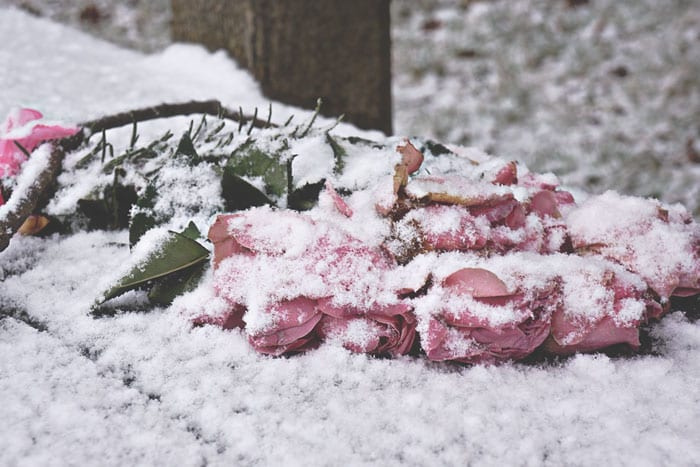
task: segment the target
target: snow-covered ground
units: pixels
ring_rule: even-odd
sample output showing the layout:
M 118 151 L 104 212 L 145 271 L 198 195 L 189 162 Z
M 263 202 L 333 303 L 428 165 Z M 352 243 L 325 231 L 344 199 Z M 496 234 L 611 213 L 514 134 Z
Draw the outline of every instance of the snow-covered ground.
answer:
M 0 465 L 307 465 L 466 465 L 700 465 L 700 326 L 676 311 L 652 327 L 653 353 L 632 358 L 612 358 L 602 355 L 579 355 L 558 363 L 463 367 L 409 358 L 390 360 L 357 355 L 331 345 L 295 358 L 266 358 L 255 353 L 239 331 L 226 332 L 213 327 L 192 328 L 188 320 L 167 308 L 94 320 L 88 312 L 96 293 L 129 258 L 127 233 L 99 231 L 45 239 L 18 236 L 0 256 L 0 310 L 13 316 L 0 319 Z M 0 117 L 17 104 L 41 109 L 49 119 L 73 122 L 165 101 L 216 98 L 233 107 L 268 107 L 255 82 L 221 53 L 211 54 L 196 46 L 175 45 L 152 55 L 126 50 L 16 10 L 0 9 L 0 87 Z M 308 113 L 274 103 L 273 116 L 279 122 L 296 113 L 301 119 Z M 153 124 L 153 134 L 186 120 Z M 557 119 L 553 117 L 529 123 L 546 127 Z M 362 134 L 349 126 L 341 126 L 344 134 Z M 445 111 L 430 107 L 436 117 Z M 641 125 L 628 115 L 629 124 Z
M 700 4 L 695 0 L 656 1 L 652 0 L 592 0 L 583 2 L 539 0 L 460 2 L 449 0 L 429 0 L 419 8 L 412 2 L 394 2 L 395 104 L 396 129 L 400 133 L 432 135 L 441 140 L 476 146 L 500 156 L 524 160 L 536 171 L 555 171 L 566 184 L 597 193 L 613 188 L 631 194 L 656 197 L 669 202 L 680 201 L 700 215 L 700 56 Z
M 496 155 L 525 161 L 534 171 L 555 171 L 567 185 L 598 194 L 608 189 L 685 204 L 697 217 L 700 213 L 700 125 L 700 4 L 695 0 L 590 0 L 582 1 L 556 0 L 404 0 L 392 2 L 394 127 L 398 135 L 419 135 L 453 143 L 476 146 Z M 0 0 L 69 24 L 126 46 L 152 51 L 164 48 L 170 41 L 168 0 L 49 0 Z

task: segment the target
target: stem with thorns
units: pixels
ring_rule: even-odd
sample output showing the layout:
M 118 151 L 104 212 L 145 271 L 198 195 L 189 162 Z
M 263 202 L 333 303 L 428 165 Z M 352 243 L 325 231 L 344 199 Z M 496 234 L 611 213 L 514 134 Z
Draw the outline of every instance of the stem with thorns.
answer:
M 278 127 L 268 121 L 258 119 L 257 115 L 252 117 L 224 108 L 218 100 L 192 101 L 183 103 L 163 104 L 107 116 L 80 124 L 80 130 L 74 135 L 52 143 L 52 148 L 46 166 L 29 189 L 24 192 L 14 205 L 13 209 L 8 210 L 0 219 L 0 251 L 5 250 L 9 244 L 10 240 L 28 217 L 33 213 L 42 197 L 55 183 L 60 171 L 65 154 L 78 148 L 93 134 L 131 124 L 135 126 L 139 122 L 184 115 L 197 114 L 209 115 L 238 122 L 242 125 L 248 123 L 253 128 Z M 15 197 L 21 195 L 13 193 L 8 203 Z M 132 134 L 132 145 L 136 141 Z

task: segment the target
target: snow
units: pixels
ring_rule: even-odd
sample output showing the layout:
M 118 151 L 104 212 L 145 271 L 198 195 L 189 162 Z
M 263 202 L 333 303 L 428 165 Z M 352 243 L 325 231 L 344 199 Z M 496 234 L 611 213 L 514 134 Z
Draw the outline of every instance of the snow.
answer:
M 700 89 L 697 78 L 700 74 L 700 7 L 696 0 L 661 2 L 654 0 L 590 0 L 574 8 L 566 1 L 532 0 L 489 1 L 423 0 L 420 2 L 392 2 L 395 127 L 396 133 L 431 137 L 444 142 L 476 146 L 504 158 L 517 158 L 538 172 L 555 171 L 565 184 L 599 194 L 611 188 L 629 194 L 657 197 L 668 203 L 682 202 L 697 216 L 700 212 L 700 164 L 690 162 L 689 147 L 700 141 Z
M 44 238 L 15 237 L 0 258 L 0 465 L 324 465 L 342 463 L 357 465 L 499 465 L 700 465 L 700 385 L 700 326 L 676 311 L 652 327 L 653 353 L 632 358 L 584 355 L 550 363 L 468 367 L 434 363 L 415 358 L 381 359 L 351 353 L 333 344 L 293 358 L 269 358 L 256 354 L 240 331 L 223 331 L 213 326 L 191 327 L 189 319 L 197 309 L 223 307 L 205 287 L 181 298 L 171 307 L 147 312 L 126 312 L 98 319 L 89 314 L 90 306 L 131 260 L 126 232 L 96 231 Z M 208 53 L 198 46 L 174 45 L 153 55 L 124 50 L 59 25 L 8 8 L 0 11 L 0 61 L 13 66 L 0 68 L 0 116 L 19 104 L 38 108 L 51 119 L 71 123 L 164 101 L 216 98 L 247 111 L 268 106 L 254 81 L 222 53 Z M 364 160 L 338 187 L 369 186 L 361 171 L 380 150 L 367 147 Z M 521 258 L 505 258 L 495 271 L 507 285 L 528 262 Z M 371 194 L 359 191 L 346 199 L 355 213 L 371 212 Z M 144 126 L 144 137 L 160 135 L 170 127 L 187 128 L 187 118 Z M 376 216 L 356 214 L 368 227 L 362 241 L 380 238 Z M 273 118 L 284 121 L 288 115 L 309 116 L 307 112 L 274 103 Z M 377 138 L 377 133 L 364 133 L 342 124 L 337 132 Z M 115 135 L 115 144 L 127 145 L 129 128 Z M 442 278 L 454 271 L 447 260 L 437 274 Z M 489 14 L 489 4 L 481 4 L 469 14 Z M 481 158 L 478 150 L 459 150 L 471 159 Z M 372 172 L 391 172 L 396 159 Z M 40 149 L 25 168 L 41 164 Z M 445 9 L 439 17 L 447 22 L 453 10 Z M 547 280 L 545 274 L 530 276 L 534 282 Z M 428 258 L 419 263 L 427 269 L 435 260 Z M 364 329 L 354 327 L 347 332 L 362 335 Z M 158 237 L 155 231 L 139 248 Z
M 21 200 L 26 199 L 27 195 L 27 191 L 31 190 L 34 185 L 36 180 L 41 173 L 49 164 L 49 160 L 51 152 L 51 146 L 48 144 L 42 144 L 35 152 L 36 157 L 32 157 L 23 167 L 25 167 L 16 179 L 16 184 L 14 190 L 18 195 L 10 198 L 5 204 L 0 206 L 0 219 L 4 220 L 10 212 L 17 208 Z

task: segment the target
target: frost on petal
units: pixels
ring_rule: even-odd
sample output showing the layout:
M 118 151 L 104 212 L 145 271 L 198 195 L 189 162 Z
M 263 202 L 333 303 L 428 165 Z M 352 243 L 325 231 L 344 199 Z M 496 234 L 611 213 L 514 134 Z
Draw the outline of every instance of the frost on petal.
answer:
M 37 110 L 26 108 L 17 108 L 12 110 L 0 127 L 0 135 L 8 133 L 14 129 L 22 126 L 32 121 L 43 118 L 43 115 Z
M 463 268 L 447 276 L 443 282 L 443 287 L 432 291 L 422 299 L 438 308 L 428 314 L 419 314 L 419 327 L 422 331 L 421 344 L 430 360 L 447 360 L 468 363 L 495 362 L 521 359 L 530 354 L 546 340 L 550 331 L 551 316 L 558 303 L 555 292 L 556 282 L 547 280 L 542 286 L 526 291 L 510 292 L 505 283 L 491 271 L 481 268 Z
M 316 344 L 318 339 L 312 332 L 323 316 L 316 306 L 316 301 L 304 297 L 300 297 L 295 299 L 274 304 L 268 309 L 268 313 L 274 314 L 275 322 L 269 329 L 249 336 L 249 340 L 255 349 L 262 353 L 278 356 L 290 352 L 306 350 Z
M 657 201 L 625 196 L 610 191 L 601 195 L 590 198 L 578 208 L 568 213 L 566 220 L 573 246 L 582 254 L 601 256 L 620 264 L 641 276 L 663 300 L 677 294 L 688 295 L 700 290 L 700 227 L 684 209 L 678 206 L 666 206 Z
M 560 269 L 562 285 L 562 306 L 555 311 L 552 320 L 551 338 L 545 346 L 550 353 L 565 354 L 597 350 L 616 344 L 626 344 L 636 350 L 639 346 L 639 326 L 644 320 L 659 316 L 661 306 L 647 293 L 645 284 L 639 277 L 626 271 L 617 265 L 603 261 L 590 259 L 573 258 L 568 260 L 568 267 Z
M 21 145 L 25 150 L 31 152 L 43 141 L 71 136 L 80 130 L 76 127 L 70 127 L 58 125 L 46 125 L 42 124 L 28 125 L 34 121 L 42 118 L 42 113 L 32 109 L 15 109 L 4 121 L 0 130 L 0 177 L 13 177 L 19 172 L 21 165 L 26 159 L 26 155 L 17 145 Z
M 376 355 L 387 355 L 396 356 L 408 353 L 412 347 L 416 336 L 416 321 L 411 312 L 411 307 L 403 303 L 398 303 L 386 306 L 374 305 L 367 309 L 360 309 L 348 306 L 340 306 L 334 305 L 332 299 L 321 299 L 318 304 L 324 315 L 319 334 L 325 339 L 335 339 L 340 341 L 344 347 L 355 352 L 370 353 Z

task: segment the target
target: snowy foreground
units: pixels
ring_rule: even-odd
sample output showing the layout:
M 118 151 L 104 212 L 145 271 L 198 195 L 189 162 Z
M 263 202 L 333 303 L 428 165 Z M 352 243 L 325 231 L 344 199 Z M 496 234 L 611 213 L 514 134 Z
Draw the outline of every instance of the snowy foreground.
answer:
M 241 333 L 208 326 L 194 329 L 186 318 L 168 309 L 96 319 L 87 314 L 97 291 L 105 286 L 129 259 L 127 232 L 93 232 L 45 239 L 17 237 L 0 257 L 0 309 L 23 319 L 0 318 L 0 465 L 294 465 L 381 464 L 396 465 L 700 465 L 700 327 L 676 311 L 652 327 L 653 355 L 615 359 L 602 355 L 579 355 L 555 364 L 463 367 L 410 358 L 376 359 L 329 345 L 295 358 L 269 358 L 256 354 Z M 38 108 L 51 119 L 73 122 L 165 101 L 218 98 L 231 107 L 267 107 L 255 83 L 222 54 L 210 54 L 197 47 L 177 45 L 151 56 L 122 50 L 74 31 L 12 10 L 0 10 L 0 58 L 13 66 L 0 68 L 0 116 L 17 104 Z M 303 118 L 304 112 L 274 104 L 274 117 L 282 122 L 292 112 Z M 154 124 L 154 135 L 176 123 Z M 339 133 L 358 134 L 352 127 L 341 127 Z

